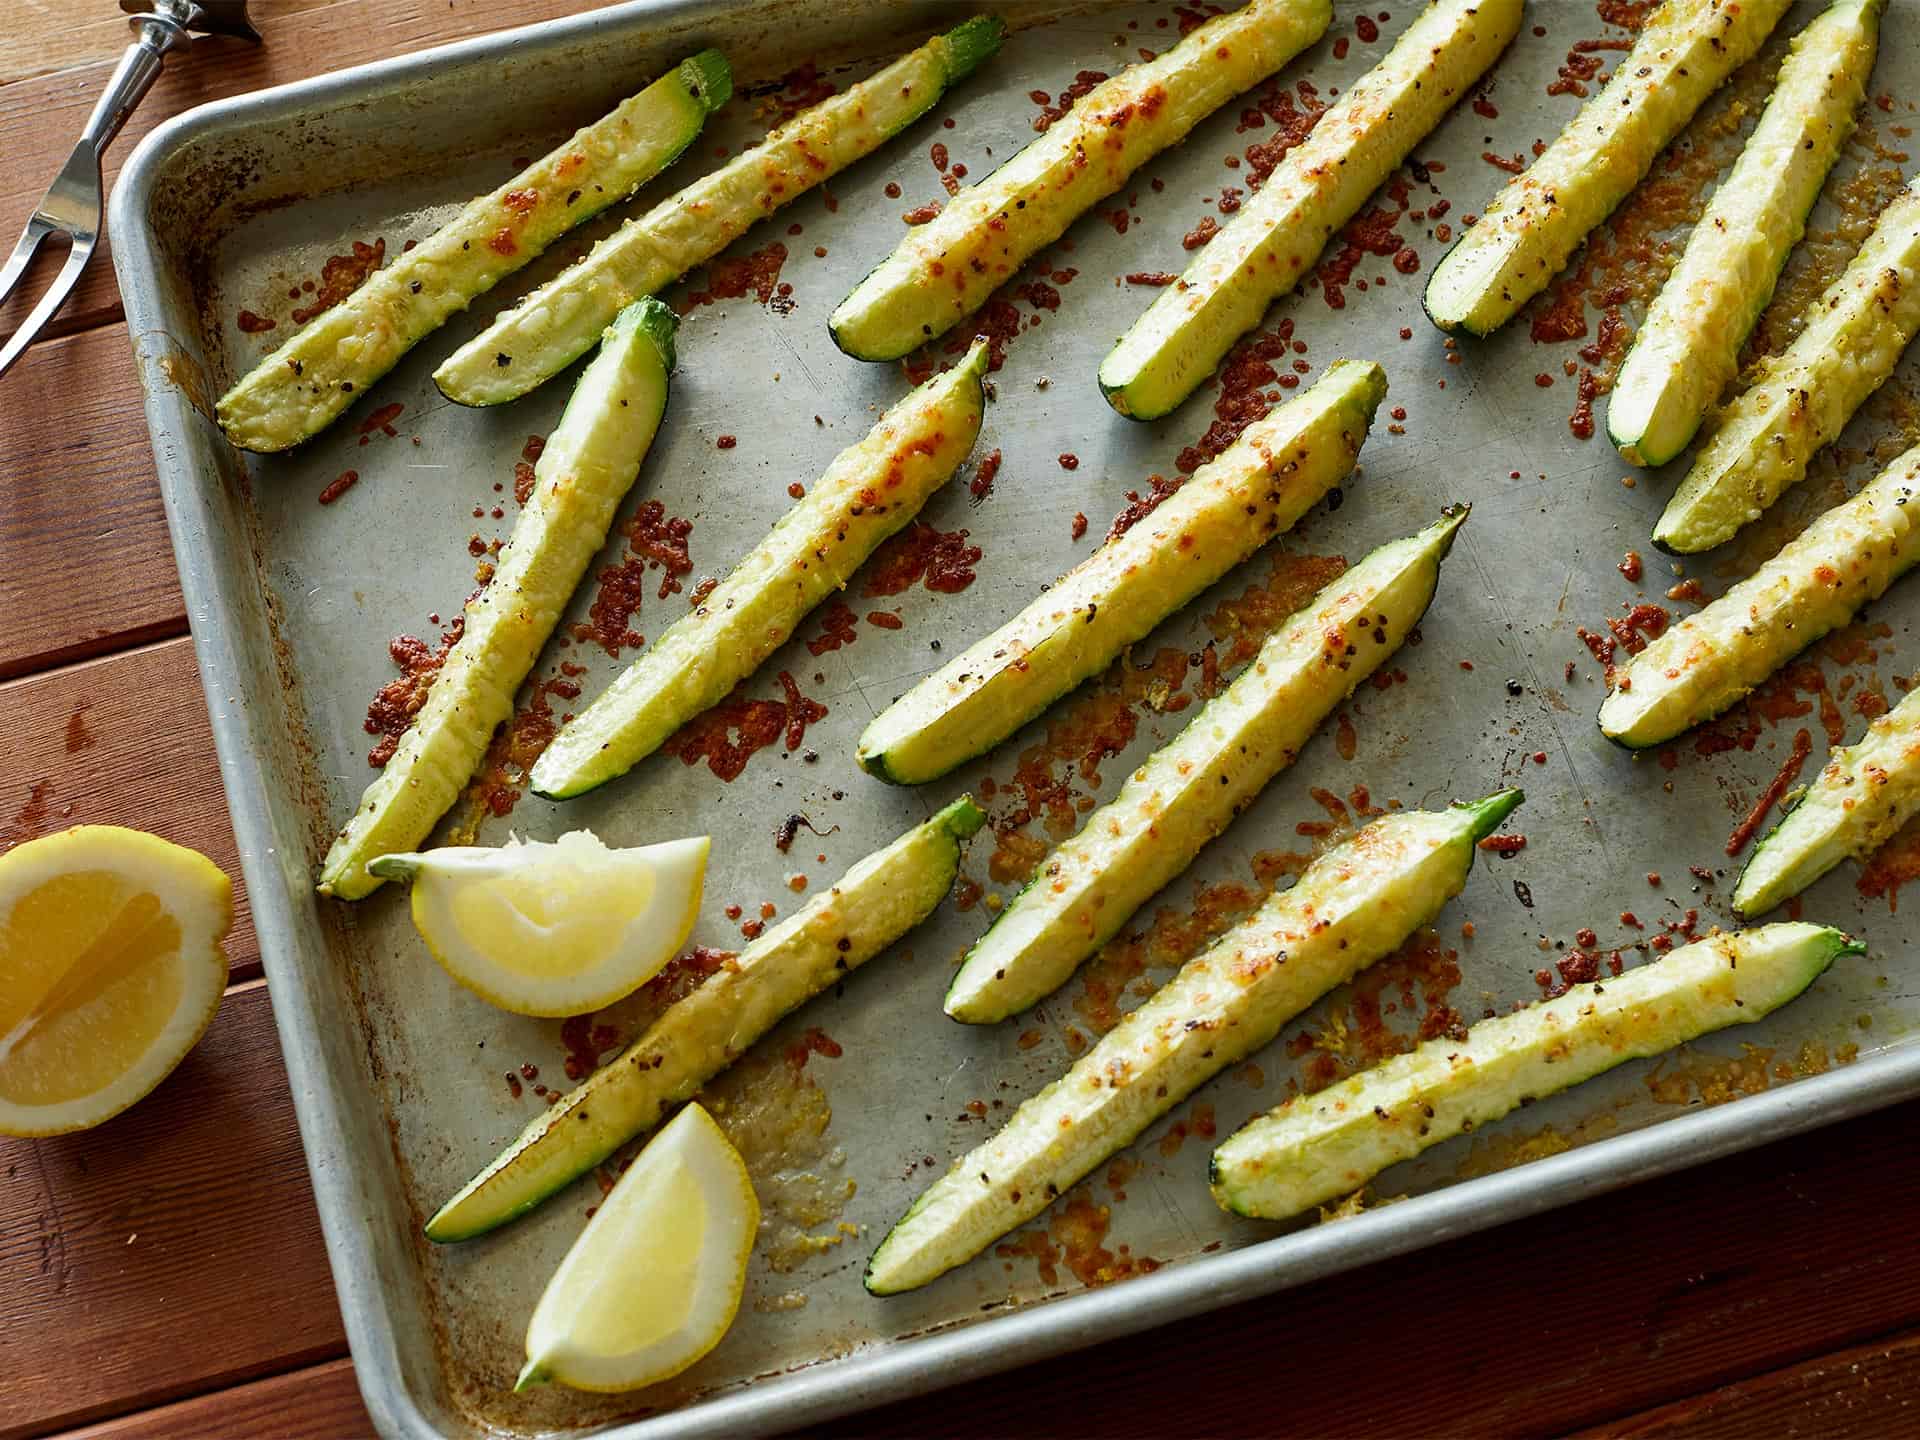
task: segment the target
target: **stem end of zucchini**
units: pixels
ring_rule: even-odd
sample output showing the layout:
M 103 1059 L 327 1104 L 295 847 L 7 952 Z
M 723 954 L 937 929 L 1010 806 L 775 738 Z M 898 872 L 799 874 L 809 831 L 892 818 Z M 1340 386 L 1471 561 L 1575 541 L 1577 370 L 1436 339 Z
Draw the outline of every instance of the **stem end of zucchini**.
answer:
M 974 835 L 985 823 L 986 814 L 970 794 L 963 794 L 943 808 L 932 818 L 958 840 L 965 840 Z
M 699 101 L 707 113 L 715 112 L 730 99 L 732 92 L 731 65 L 718 49 L 706 49 L 680 63 L 678 74 L 691 95 Z
M 1500 791 L 1477 802 L 1456 802 L 1452 809 L 1463 814 L 1469 821 L 1471 838 L 1475 843 L 1493 832 L 1524 800 L 1524 792 L 1517 786 Z
M 664 368 L 670 373 L 675 367 L 678 317 L 669 305 L 651 296 L 645 296 L 633 302 L 620 311 L 604 333 L 608 336 L 643 333 L 658 351 Z
M 1000 16 L 982 14 L 973 17 L 944 34 L 947 83 L 951 85 L 963 80 L 998 51 L 1007 33 L 1007 28 Z

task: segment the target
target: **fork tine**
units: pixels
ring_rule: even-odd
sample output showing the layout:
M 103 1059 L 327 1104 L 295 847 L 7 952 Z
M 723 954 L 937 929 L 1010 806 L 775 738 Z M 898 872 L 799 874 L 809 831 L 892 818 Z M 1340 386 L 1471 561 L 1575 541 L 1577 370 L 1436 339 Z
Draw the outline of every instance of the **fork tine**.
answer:
M 6 373 L 37 336 L 48 320 L 71 293 L 92 255 L 94 247 L 90 244 L 83 246 L 76 243 L 55 280 L 28 317 L 0 351 L 0 377 Z
M 4 267 L 0 267 L 0 305 L 4 305 L 25 272 L 31 259 L 41 243 L 52 231 L 36 212 L 29 220 Z

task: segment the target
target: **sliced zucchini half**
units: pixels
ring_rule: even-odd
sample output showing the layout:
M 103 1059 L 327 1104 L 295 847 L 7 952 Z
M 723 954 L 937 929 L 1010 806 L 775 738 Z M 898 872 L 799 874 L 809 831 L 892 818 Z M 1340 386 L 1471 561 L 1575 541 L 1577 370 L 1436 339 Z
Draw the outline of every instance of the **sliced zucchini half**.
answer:
M 1848 501 L 1828 511 L 1752 575 L 1651 642 L 1630 664 L 1599 712 L 1600 727 L 1609 740 L 1636 749 L 1661 743 L 1727 710 L 1800 650 L 1847 622 L 1920 559 L 1920 505 L 1910 503 L 1920 491 L 1920 445 L 1899 457 Z
M 655 293 L 715 256 L 760 221 L 875 150 L 928 112 L 947 91 L 997 51 L 1006 31 L 1000 17 L 981 15 L 933 39 L 864 80 L 799 113 L 754 146 L 601 240 L 581 262 L 534 291 L 447 359 L 433 375 L 446 397 L 463 405 L 493 405 L 519 397 L 556 375 L 590 347 L 605 319 L 638 296 Z
M 1116 191 L 1148 159 L 1183 140 L 1195 125 L 1229 99 L 1271 74 L 1320 37 L 1331 21 L 1331 0 L 1250 0 L 1242 9 L 1214 17 L 1155 59 L 1131 66 L 1081 97 L 1072 110 L 977 184 L 959 190 L 936 219 L 911 231 L 835 310 L 828 323 L 837 346 L 849 356 L 866 361 L 895 361 L 952 328 L 1098 200 Z
M 1526 171 L 1509 182 L 1436 267 L 1424 293 L 1425 312 L 1439 329 L 1486 336 L 1505 323 L 1561 270 L 1582 241 L 1641 181 L 1659 154 L 1725 80 L 1754 54 L 1787 10 L 1791 0 L 1668 0 L 1651 16 L 1609 80 Z
M 817 895 L 791 917 L 765 933 L 658 1017 L 627 1049 L 538 1115 L 512 1143 L 429 1220 L 424 1231 L 435 1242 L 472 1239 L 519 1217 L 598 1164 L 629 1140 L 648 1132 L 796 1008 L 875 956 L 925 919 L 955 883 L 962 844 L 984 823 L 984 812 L 964 795 L 887 846 L 857 863 L 834 887 Z
M 517 694 L 607 534 L 620 504 L 632 486 L 663 415 L 674 358 L 675 315 L 661 302 L 645 298 L 619 314 L 577 386 L 536 464 L 534 487 L 497 562 L 494 578 L 465 606 L 462 632 L 434 677 L 427 699 L 322 863 L 318 891 L 343 900 L 362 899 L 384 882 L 366 866 L 381 855 L 418 849 L 480 763 L 496 727 L 510 718 Z
M 1102 391 L 1117 413 L 1143 421 L 1165 415 L 1182 403 L 1215 368 L 1240 336 L 1257 325 L 1269 306 L 1303 280 L 1327 243 L 1492 64 L 1518 32 L 1524 0 L 1434 0 L 1373 69 L 1361 76 L 1193 261 L 1177 283 L 1163 290 L 1106 357 L 1098 375 Z
M 1739 350 L 1772 296 L 1781 269 L 1801 237 L 1822 185 L 1852 131 L 1876 55 L 1883 0 L 1838 0 L 1795 36 L 1756 129 L 1694 228 L 1679 262 L 1651 307 L 1610 392 L 1607 414 L 1608 437 L 1628 463 L 1646 467 L 1665 465 L 1689 444 L 1708 410 L 1737 371 Z
M 1805 474 L 1813 454 L 1836 438 L 1854 412 L 1885 382 L 1920 327 L 1920 186 L 1910 184 L 1881 214 L 1875 228 L 1849 266 L 1812 305 L 1806 326 L 1786 351 L 1769 358 L 1752 384 L 1717 416 L 1688 473 L 1663 512 L 1653 534 L 1654 544 L 1671 553 L 1692 554 L 1720 545 L 1760 515 Z
M 1171 742 L 1138 767 L 1113 800 L 1093 811 L 1077 834 L 1044 859 L 1033 880 L 971 949 L 945 996 L 946 1014 L 965 1023 L 993 1023 L 1034 1005 L 1067 980 L 1080 963 L 1125 926 L 1138 908 L 1182 871 L 1296 756 L 1322 720 L 1402 645 L 1433 599 L 1442 561 L 1469 512 L 1463 505 L 1417 535 L 1380 547 L 1321 591 L 1266 641 L 1246 669 Z
M 809 612 L 841 587 L 884 540 L 904 527 L 965 459 L 982 425 L 988 346 L 978 339 L 958 366 L 930 379 L 885 413 L 866 438 L 842 452 L 802 500 L 795 504 L 699 605 L 670 627 L 582 713 L 565 725 L 530 771 L 533 791 L 550 799 L 570 799 L 623 774 L 748 677 L 786 640 Z
M 1129 1143 L 1207 1080 L 1271 1042 L 1289 1019 L 1399 945 L 1462 889 L 1473 863 L 1476 845 L 1522 800 L 1518 790 L 1440 812 L 1404 811 L 1376 821 L 1311 865 L 1292 888 L 1276 895 L 1199 955 L 1076 1061 L 1067 1074 L 1021 1105 L 1004 1127 L 927 1189 L 885 1238 L 866 1268 L 866 1289 L 881 1296 L 924 1286 L 1047 1208 L 1053 1199 Z
M 1865 859 L 1920 810 L 1920 692 L 1914 692 L 1887 714 L 1876 719 L 1858 744 L 1833 750 L 1825 767 L 1802 797 L 1753 852 L 1740 875 L 1733 896 L 1733 907 L 1742 917 L 1752 919 L 1791 899 L 1847 858 Z
M 243 450 L 269 452 L 288 449 L 324 429 L 393 367 L 407 351 L 493 285 L 528 263 L 568 230 L 637 190 L 680 155 L 731 93 L 731 68 L 718 50 L 695 55 L 487 195 L 472 201 L 447 224 L 367 279 L 355 292 L 296 332 L 219 400 L 215 413 L 230 442 Z
M 1312 1095 L 1297 1096 L 1244 1127 L 1215 1150 L 1211 1165 L 1213 1195 L 1222 1208 L 1242 1215 L 1278 1221 L 1357 1190 L 1389 1166 L 1633 1059 L 1655 1055 L 1719 1029 L 1759 1020 L 1803 993 L 1840 955 L 1862 953 L 1865 947 L 1834 928 L 1785 922 L 1697 941 L 1619 977 L 1575 986 L 1561 996 L 1473 1026 L 1464 1040 L 1440 1036 Z
M 1351 471 L 1386 386 L 1384 371 L 1374 363 L 1340 360 L 1313 386 L 1246 429 L 1237 441 L 1137 524 L 1087 558 L 1018 615 L 910 690 L 874 720 L 860 737 L 857 761 L 872 776 L 895 783 L 917 784 L 932 780 L 997 744 L 1090 676 L 1297 520 Z

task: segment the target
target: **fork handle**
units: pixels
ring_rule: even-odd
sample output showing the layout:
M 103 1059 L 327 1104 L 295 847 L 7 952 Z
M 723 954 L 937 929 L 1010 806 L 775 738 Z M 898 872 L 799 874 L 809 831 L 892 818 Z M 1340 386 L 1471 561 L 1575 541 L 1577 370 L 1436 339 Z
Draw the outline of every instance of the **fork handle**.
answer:
M 90 114 L 81 136 L 82 143 L 91 144 L 96 155 L 103 153 L 160 73 L 165 54 L 191 41 L 183 16 L 175 11 L 188 8 L 161 0 L 153 12 L 133 17 L 129 23 L 135 38 L 122 57 L 108 85 Z

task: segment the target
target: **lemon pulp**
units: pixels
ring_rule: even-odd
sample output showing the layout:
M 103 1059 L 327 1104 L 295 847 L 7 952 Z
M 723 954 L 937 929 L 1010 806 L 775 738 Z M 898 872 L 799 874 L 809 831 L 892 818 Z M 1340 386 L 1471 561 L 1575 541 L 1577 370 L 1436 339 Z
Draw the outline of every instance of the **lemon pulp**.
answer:
M 581 975 L 606 960 L 609 938 L 621 936 L 644 914 L 657 888 L 652 866 L 621 863 L 605 853 L 597 866 L 582 865 L 563 855 L 532 869 L 508 870 L 486 881 L 462 887 L 452 895 L 451 914 L 465 944 L 488 953 L 499 966 L 527 976 L 560 978 Z
M 550 1281 L 528 1325 L 526 1366 L 516 1388 L 552 1381 L 588 1391 L 618 1392 L 656 1383 L 686 1370 L 721 1342 L 739 1310 L 760 1211 L 744 1161 L 700 1104 L 689 1103 L 649 1142 L 609 1193 Z
M 0 859 L 0 1133 L 47 1134 L 98 1123 L 153 1088 L 197 1040 L 218 1003 L 226 967 L 218 945 L 231 920 L 230 882 L 205 857 L 139 832 L 104 826 L 83 826 L 16 847 Z

